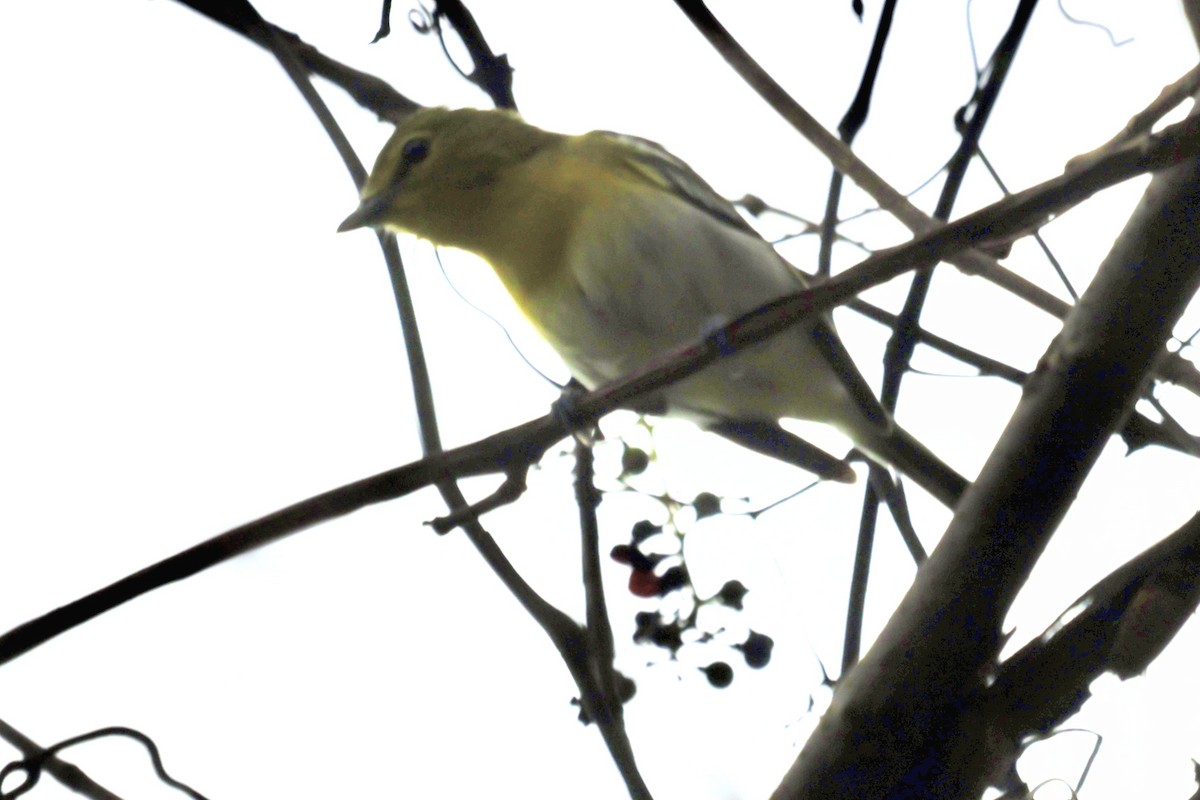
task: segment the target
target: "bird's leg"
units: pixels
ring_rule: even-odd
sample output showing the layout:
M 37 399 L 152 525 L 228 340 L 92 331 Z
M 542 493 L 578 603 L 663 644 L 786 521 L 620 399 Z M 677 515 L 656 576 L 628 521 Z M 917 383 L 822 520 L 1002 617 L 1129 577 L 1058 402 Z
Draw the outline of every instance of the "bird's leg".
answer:
M 577 401 L 589 391 L 576 379 L 572 378 L 562 389 L 560 396 L 551 406 L 551 413 L 570 434 L 578 441 L 585 446 L 591 447 L 603 437 L 595 423 L 581 421 L 581 416 L 577 411 Z

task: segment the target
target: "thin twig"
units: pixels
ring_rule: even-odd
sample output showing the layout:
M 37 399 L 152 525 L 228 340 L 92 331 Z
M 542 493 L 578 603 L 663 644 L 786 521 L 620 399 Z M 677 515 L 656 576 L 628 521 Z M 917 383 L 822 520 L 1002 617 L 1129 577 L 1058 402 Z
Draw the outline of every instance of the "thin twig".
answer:
M 864 493 L 848 600 L 843 647 L 842 674 L 848 671 L 857 660 L 860 652 L 863 617 L 879 508 L 879 496 L 872 481 L 868 481 Z M 886 0 L 882 8 L 872 45 L 856 95 L 838 127 L 839 136 L 848 147 L 866 120 L 873 91 L 882 61 L 883 51 L 890 33 L 897 0 Z M 843 174 L 835 169 L 831 176 L 825 211 L 820 228 L 817 276 L 826 280 L 832 272 L 832 255 L 843 183 Z M 872 474 L 879 469 L 875 464 L 868 464 Z
M 910 202 L 864 163 L 843 143 L 827 131 L 752 58 L 718 21 L 701 0 L 676 0 L 676 4 L 738 74 L 778 113 L 825 156 L 837 170 L 851 179 L 885 210 L 920 237 L 936 227 L 937 223 Z M 1060 319 L 1065 317 L 1070 306 L 1041 287 L 1006 269 L 990 256 L 976 249 L 966 249 L 943 258 L 968 274 L 980 276 L 1040 309 Z M 1159 368 L 1187 375 L 1188 387 L 1200 394 L 1200 375 L 1194 367 L 1173 354 Z M 1091 161 L 1110 156 L 1118 147 L 1095 155 Z M 1076 174 L 1077 166 L 1071 162 L 1066 174 Z M 1178 91 L 1170 93 L 1170 99 L 1178 96 Z
M 851 145 L 866 119 L 887 40 L 889 36 L 896 6 L 896 0 L 886 0 L 882 6 L 870 52 L 855 96 L 838 126 L 838 132 L 841 139 L 847 146 Z M 820 227 L 820 240 L 817 275 L 826 278 L 831 274 L 832 250 L 836 232 L 843 179 L 842 173 L 835 169 L 832 174 L 823 218 Z
M 1200 90 L 1200 64 L 1174 82 L 1163 88 L 1158 96 L 1144 109 L 1133 116 L 1122 130 L 1106 143 L 1095 150 L 1076 157 L 1068 162 L 1067 170 L 1074 169 L 1089 162 L 1100 155 L 1125 145 L 1141 136 L 1148 134 L 1164 116 L 1186 101 L 1193 98 Z
M 594 459 L 591 446 L 576 435 L 575 456 L 575 495 L 580 518 L 582 573 L 585 594 L 587 651 L 586 660 L 594 679 L 592 696 L 581 695 L 581 701 L 591 720 L 596 723 L 624 780 L 632 798 L 636 800 L 649 800 L 651 795 L 637 767 L 633 750 L 624 726 L 623 703 L 614 666 L 615 646 L 604 594 L 600 552 L 599 528 L 596 511 L 602 497 L 594 484 Z
M 846 145 L 828 131 L 772 78 L 727 31 L 700 0 L 675 0 L 678 6 L 730 65 L 765 101 L 828 159 L 835 169 L 853 181 L 882 208 L 920 237 L 936 227 L 938 223 L 914 205 L 853 153 Z M 973 249 L 958 252 L 946 259 L 967 273 L 980 276 L 1013 293 L 1036 307 L 1061 318 L 1067 311 L 1067 305 L 1035 284 L 1004 268 L 992 257 Z
M 848 598 L 843 643 L 841 675 L 847 674 L 860 657 L 865 600 L 869 581 L 870 568 L 877 526 L 879 506 L 879 497 L 868 481 L 867 489 L 864 493 Z M 868 468 L 873 471 L 878 468 L 871 463 Z
M 474 70 L 463 76 L 486 93 L 497 107 L 516 110 L 517 106 L 512 87 L 513 70 L 504 54 L 496 55 L 488 43 L 472 14 L 460 0 L 436 0 L 435 18 L 443 16 L 448 19 L 458 33 L 474 64 Z
M 0 737 L 21 752 L 23 759 L 27 761 L 37 759 L 42 769 L 71 790 L 92 800 L 123 800 L 91 778 L 80 768 L 54 755 L 47 757 L 45 749 L 3 720 L 0 720 Z M 6 792 L 10 794 L 15 790 L 11 787 Z
M 1009 27 L 998 43 L 987 68 L 977 80 L 987 76 L 977 87 L 971 101 L 959 112 L 963 120 L 961 143 L 947 165 L 945 182 L 933 215 L 935 220 L 944 221 L 949 219 L 970 162 L 974 158 L 978 143 L 1006 79 L 1038 0 L 1020 0 Z M 898 403 L 901 383 L 917 343 L 915 332 L 932 282 L 933 266 L 915 272 L 894 332 L 885 349 L 881 402 L 889 412 L 894 412 Z

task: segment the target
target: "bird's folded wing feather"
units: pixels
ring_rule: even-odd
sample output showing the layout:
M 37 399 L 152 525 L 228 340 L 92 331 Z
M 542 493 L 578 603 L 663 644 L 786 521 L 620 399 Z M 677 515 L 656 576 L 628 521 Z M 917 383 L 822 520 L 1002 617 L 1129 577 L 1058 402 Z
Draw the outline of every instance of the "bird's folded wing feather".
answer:
M 644 233 L 625 244 L 641 251 L 660 249 L 660 263 L 678 264 L 680 269 L 664 269 L 642 278 L 657 285 L 641 287 L 647 297 L 677 297 L 676 307 L 660 309 L 658 313 L 688 316 L 688 309 L 707 308 L 739 309 L 741 314 L 780 296 L 808 287 L 805 276 L 777 254 L 766 260 L 754 249 L 758 246 L 770 247 L 740 215 L 733 204 L 719 194 L 688 165 L 651 140 L 606 132 L 599 134 L 620 144 L 627 175 L 647 186 L 672 195 L 718 223 L 736 231 L 740 236 L 704 235 L 704 225 L 693 222 L 691 246 L 732 250 L 721 254 L 731 259 L 728 274 L 736 279 L 719 286 L 689 268 L 701 254 L 668 251 L 652 225 L 658 204 L 647 202 L 644 207 L 624 209 L 643 223 L 624 228 Z M 822 314 L 811 328 L 811 337 L 818 351 L 842 379 L 846 389 L 864 418 L 885 429 L 891 421 L 838 337 L 828 316 Z M 748 281 L 738 280 L 738 258 L 753 259 L 754 276 Z M 592 290 L 608 296 L 596 300 L 619 308 L 611 286 L 592 285 Z M 710 328 L 730 321 L 732 317 L 709 319 L 701 323 Z M 605 275 L 590 264 L 587 273 L 593 281 Z M 677 216 L 672 220 L 660 220 L 664 224 L 687 224 Z M 772 297 L 760 295 L 765 284 L 775 293 Z M 694 339 L 707 332 L 698 328 L 689 335 Z M 742 242 L 732 247 L 720 248 L 726 242 Z M 755 241 L 754 247 L 743 240 L 743 236 Z M 763 276 L 764 265 L 773 274 Z

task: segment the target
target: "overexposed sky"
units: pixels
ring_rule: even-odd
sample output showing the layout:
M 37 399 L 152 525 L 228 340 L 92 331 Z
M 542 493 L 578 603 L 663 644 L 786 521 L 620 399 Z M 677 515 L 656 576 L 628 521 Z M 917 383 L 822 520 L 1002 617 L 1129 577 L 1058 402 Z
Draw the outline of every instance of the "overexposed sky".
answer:
M 353 187 L 318 125 L 271 56 L 170 0 L 73 1 L 0 7 L 0 66 L 8 109 L 0 158 L 0 375 L 0 527 L 4 549 L 0 625 L 2 631 L 203 539 L 315 493 L 420 457 L 406 366 L 386 275 L 372 235 L 333 232 L 357 201 Z M 319 527 L 128 604 L 0 668 L 0 717 L 44 745 L 107 724 L 136 726 L 159 742 L 169 771 L 212 798 L 508 795 L 613 799 L 624 791 L 596 732 L 574 722 L 573 685 L 547 640 L 484 568 L 461 534 L 436 537 L 423 523 L 445 511 L 432 490 Z M 656 798 L 754 798 L 769 795 L 816 719 L 807 709 L 821 677 L 817 659 L 837 665 L 860 488 L 825 485 L 755 520 L 733 514 L 689 524 L 688 563 L 702 593 L 735 576 L 752 588 L 744 615 L 730 620 L 776 637 L 776 660 L 761 673 L 739 668 L 732 688 L 713 691 L 694 667 L 718 655 L 683 652 L 677 665 L 629 642 L 635 611 L 651 607 L 624 592 L 624 569 L 607 563 L 619 665 L 640 687 L 626 714 L 639 762 Z M 661 140 L 731 198 L 752 193 L 811 220 L 820 216 L 828 177 L 826 164 L 733 75 L 668 0 L 590 4 L 481 0 L 470 5 L 495 51 L 509 53 L 522 112 L 537 125 L 575 133 L 602 127 Z M 1072 6 L 1133 42 L 1115 49 L 1101 30 L 1069 24 L 1052 3 L 1039 8 L 982 145 L 1012 189 L 1056 175 L 1069 157 L 1100 145 L 1195 61 L 1196 47 L 1174 2 Z M 1127 458 L 1113 441 L 1011 615 L 1018 642 L 1036 634 L 1098 577 L 1181 524 L 1196 510 L 1197 463 L 1155 450 Z M 855 149 L 901 191 L 913 190 L 938 169 L 957 143 L 950 119 L 974 85 L 964 4 L 939 1 L 901 6 L 870 119 Z M 456 297 L 425 243 L 403 242 L 448 445 L 464 443 L 546 412 L 556 392 L 523 364 L 494 325 Z M 1200 639 L 1190 624 L 1142 680 L 1099 682 L 1098 696 L 1073 723 L 1105 736 L 1084 797 L 1189 796 L 1192 758 L 1200 758 L 1200 716 L 1187 690 Z M 712 9 L 794 96 L 832 129 L 856 88 L 879 4 L 858 24 L 846 3 L 723 2 Z M 379 75 L 423 104 L 486 105 L 486 98 L 451 71 L 434 39 L 414 35 L 397 4 L 392 38 L 368 47 L 379 18 L 375 3 L 259 3 L 262 14 L 348 65 Z M 898 412 L 902 422 L 948 461 L 973 476 L 1019 398 L 1019 390 L 921 350 Z M 519 567 L 548 600 L 582 616 L 570 459 L 552 454 L 531 478 L 528 498 L 484 520 Z M 661 466 L 640 485 L 687 499 L 704 490 L 721 493 L 731 511 L 760 507 L 808 483 L 806 477 L 675 424 L 657 428 Z M 932 331 L 1029 370 L 1059 326 L 988 285 L 941 268 L 924 322 Z M 1132 181 L 1052 223 L 1044 234 L 1081 290 L 1117 234 L 1145 181 Z M 120 741 L 74 750 L 69 757 L 123 797 L 175 797 L 149 778 L 143 754 Z M 450 252 L 445 269 L 457 288 L 504 321 L 538 366 L 561 378 L 562 366 L 515 321 L 484 266 Z M 912 578 L 912 565 L 894 533 L 882 529 L 865 623 L 873 637 Z M 1077 779 L 1093 739 L 1070 733 L 1030 755 L 1027 780 Z M 320 88 L 368 165 L 390 129 L 323 83 Z M 606 550 L 639 518 L 661 519 L 661 506 L 641 495 L 609 493 L 601 509 Z M 843 314 L 838 325 L 867 377 L 878 381 L 882 330 Z M 977 1 L 969 10 L 982 60 L 1003 31 L 1014 4 Z M 603 485 L 612 489 L 620 434 L 634 431 L 629 415 L 613 415 L 598 455 Z M 845 231 L 873 248 L 904 240 L 903 230 L 873 215 Z M 1020 243 L 1006 265 L 1063 295 L 1033 247 Z M 931 548 L 949 515 L 914 489 L 914 518 Z M 999 190 L 973 165 L 956 213 L 997 200 Z M 1200 431 L 1197 400 L 1163 392 L 1182 421 Z M 802 239 L 786 251 L 797 264 L 811 267 L 812 242 Z M 898 307 L 901 282 L 872 291 L 872 300 Z M 484 497 L 495 479 L 464 481 L 469 497 Z M 68 796 L 49 779 L 33 797 Z M 846 212 L 866 207 L 861 193 L 847 191 Z M 935 201 L 937 184 L 914 197 L 926 209 Z M 1179 332 L 1200 327 L 1195 308 Z M 1037 797 L 1066 797 L 1060 784 Z

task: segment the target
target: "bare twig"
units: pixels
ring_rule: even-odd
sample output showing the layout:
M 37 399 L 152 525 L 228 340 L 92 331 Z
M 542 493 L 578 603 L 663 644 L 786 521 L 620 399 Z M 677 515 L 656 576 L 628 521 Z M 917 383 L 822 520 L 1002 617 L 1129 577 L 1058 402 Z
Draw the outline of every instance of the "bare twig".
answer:
M 979 141 L 1011 67 L 1038 0 L 1022 0 L 1017 5 L 1012 22 L 999 42 L 989 62 L 990 68 L 983 71 L 970 102 L 960 111 L 962 139 L 947 167 L 947 176 L 933 216 L 938 221 L 948 220 L 970 163 L 974 159 Z M 933 270 L 931 266 L 915 272 L 895 328 L 885 350 L 881 401 L 888 412 L 893 412 L 898 402 L 902 378 L 907 370 L 918 340 L 915 333 L 932 282 Z
M 869 484 L 864 496 L 861 512 L 847 604 L 846 621 L 843 637 L 843 651 L 840 675 L 847 674 L 860 657 L 862 628 L 866 597 L 880 505 L 878 495 Z M 877 469 L 873 464 L 868 469 Z
M 1200 64 L 1176 81 L 1163 88 L 1158 97 L 1144 109 L 1133 116 L 1122 130 L 1106 143 L 1095 150 L 1075 157 L 1067 165 L 1067 170 L 1076 169 L 1104 153 L 1125 145 L 1139 137 L 1148 134 L 1165 115 L 1200 92 Z
M 880 207 L 890 213 L 917 235 L 922 235 L 937 227 L 937 223 L 913 204 L 860 159 L 842 142 L 828 131 L 775 81 L 738 43 L 711 13 L 701 0 L 675 0 L 677 4 L 712 45 L 754 90 L 843 174 L 871 196 Z M 967 249 L 946 259 L 967 273 L 981 276 L 1052 315 L 1061 317 L 1066 313 L 1067 305 L 1036 285 L 1002 267 L 995 259 L 977 250 Z
M 45 749 L 5 722 L 0 719 L 0 737 L 21 752 L 22 756 L 26 761 L 37 759 L 42 769 L 71 790 L 92 800 L 122 800 L 119 796 L 113 793 L 95 781 L 75 765 L 62 760 L 56 755 L 47 756 Z M 13 796 L 15 790 L 11 788 L 4 793 L 9 796 Z
M 881 64 L 885 46 L 889 36 L 896 6 L 896 0 L 886 0 L 882 7 L 871 48 L 857 92 L 848 109 L 839 124 L 838 131 L 841 140 L 848 146 L 852 143 L 865 121 L 870 107 L 870 103 Z M 820 227 L 820 243 L 818 257 L 817 276 L 828 277 L 831 273 L 831 259 L 843 183 L 843 174 L 835 169 L 832 174 L 828 192 L 825 211 Z
M 946 167 L 946 179 L 933 216 L 935 220 L 944 221 L 948 219 L 969 165 L 975 154 L 979 140 L 1003 85 L 1037 0 L 1021 0 L 1017 6 L 1012 23 L 998 44 L 990 62 L 992 67 L 976 78 L 979 82 L 971 100 L 960 112 L 962 141 Z M 919 340 L 916 334 L 925 302 L 932 284 L 934 264 L 914 271 L 904 304 L 885 349 L 883 377 L 880 402 L 889 413 L 894 413 L 898 403 L 902 381 Z M 870 544 L 863 541 L 872 538 L 879 500 L 878 494 L 869 488 L 864 502 L 859 535 L 859 544 L 852 580 L 845 648 L 843 652 L 843 672 L 848 671 L 857 657 L 861 631 L 849 628 L 851 623 L 862 626 L 861 614 L 869 571 Z
M 246 0 L 177 0 L 181 3 L 265 48 L 274 52 L 276 43 L 282 39 L 308 70 L 338 85 L 365 107 L 373 111 L 382 119 L 397 121 L 420 107 L 380 79 L 349 67 L 325 56 L 295 34 L 266 22 Z
M 488 95 L 498 108 L 517 109 L 516 102 L 512 89 L 512 69 L 505 54 L 495 55 L 472 14 L 460 0 L 437 0 L 434 18 L 440 32 L 440 18 L 445 17 L 455 27 L 475 67 L 470 73 L 464 73 L 464 78 L 477 86 Z
M 527 488 L 526 479 L 530 464 L 519 464 L 510 469 L 500 487 L 482 501 L 455 506 L 449 514 L 437 518 L 428 523 L 435 532 L 443 535 L 459 527 L 478 520 L 482 516 L 503 506 L 512 504 L 522 496 Z
M 870 481 L 865 489 L 848 601 L 843 650 L 842 671 L 843 675 L 857 660 L 860 651 L 862 618 L 869 577 L 880 500 L 875 481 Z M 851 144 L 865 121 L 895 12 L 896 0 L 888 0 L 883 5 L 871 48 L 856 95 L 838 127 L 839 136 L 847 146 Z M 843 179 L 842 173 L 834 169 L 831 177 L 824 214 L 820 228 L 820 243 L 817 268 L 817 276 L 826 280 L 831 274 L 832 249 L 835 236 Z M 881 471 L 875 464 L 869 464 L 870 473 L 877 476 Z M 884 407 L 890 412 L 896 410 L 885 403 Z
M 101 739 L 118 737 L 131 739 L 142 745 L 150 759 L 152 769 L 161 782 L 194 800 L 207 800 L 204 796 L 190 786 L 172 777 L 165 769 L 157 744 L 149 736 L 135 729 L 122 726 L 111 726 L 98 729 L 60 741 L 20 761 L 7 764 L 0 772 L 0 781 L 14 774 L 22 773 L 25 779 L 20 785 L 4 792 L 4 797 L 16 797 L 31 790 L 39 780 L 43 769 L 51 762 L 57 760 L 57 754 L 70 747 Z M 99 797 L 113 797 L 104 789 Z M 84 786 L 95 785 L 85 781 Z
M 910 202 L 859 159 L 839 140 L 827 131 L 768 74 L 737 42 L 704 5 L 703 0 L 675 0 L 677 4 L 697 28 L 745 81 L 788 122 L 822 153 L 836 169 L 852 180 L 879 204 L 918 236 L 928 232 L 938 224 Z M 1063 318 L 1069 310 L 1069 305 L 1035 284 L 1004 268 L 993 258 L 977 249 L 967 249 L 944 258 L 964 272 L 982 277 L 1056 317 Z M 1173 354 L 1164 362 L 1170 370 L 1186 374 L 1189 388 L 1200 394 L 1200 375 L 1194 367 Z M 1097 157 L 1108 157 L 1114 153 L 1110 151 Z M 1013 232 L 1023 235 L 1026 231 Z
M 585 602 L 587 650 L 585 658 L 594 680 L 591 688 L 596 690 L 592 696 L 583 695 L 580 699 L 591 720 L 597 724 L 632 797 L 636 800 L 650 800 L 651 795 L 637 767 L 633 750 L 624 725 L 623 701 L 614 664 L 615 647 L 604 594 L 600 552 L 599 529 L 596 513 L 601 497 L 594 484 L 594 460 L 590 445 L 576 437 L 575 456 L 575 494 L 580 517 L 582 568 Z

